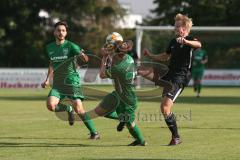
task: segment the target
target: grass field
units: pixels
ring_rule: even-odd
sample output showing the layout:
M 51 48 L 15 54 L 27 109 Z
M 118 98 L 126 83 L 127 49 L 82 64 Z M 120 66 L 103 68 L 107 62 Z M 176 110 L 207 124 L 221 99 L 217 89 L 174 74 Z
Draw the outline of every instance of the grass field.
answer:
M 195 98 L 193 93 L 192 88 L 187 88 L 177 100 L 173 110 L 177 114 L 178 118 L 179 131 L 183 140 L 181 145 L 173 147 L 166 146 L 170 139 L 170 134 L 162 118 L 159 114 L 159 110 L 160 98 L 149 99 L 144 99 L 145 95 L 141 98 L 137 112 L 137 121 L 149 145 L 145 147 L 128 147 L 126 145 L 133 141 L 126 129 L 122 132 L 118 133 L 116 130 L 117 121 L 102 118 L 94 119 L 96 127 L 101 134 L 101 140 L 87 140 L 88 134 L 86 127 L 82 123 L 78 122 L 74 126 L 70 127 L 66 121 L 62 121 L 57 118 L 55 114 L 48 111 L 45 106 L 45 100 L 49 90 L 12 90 L 0 89 L 0 160 L 26 160 L 30 159 L 35 160 L 59 160 L 90 159 L 94 160 L 109 159 L 121 160 L 130 159 L 145 159 L 149 160 L 158 159 L 163 160 L 208 159 L 233 159 L 240 160 L 240 88 L 204 88 L 201 98 Z M 84 101 L 85 108 L 88 110 L 94 107 L 99 103 L 101 97 L 98 93 L 98 98 Z M 99 90 L 109 91 L 110 87 L 98 87 Z

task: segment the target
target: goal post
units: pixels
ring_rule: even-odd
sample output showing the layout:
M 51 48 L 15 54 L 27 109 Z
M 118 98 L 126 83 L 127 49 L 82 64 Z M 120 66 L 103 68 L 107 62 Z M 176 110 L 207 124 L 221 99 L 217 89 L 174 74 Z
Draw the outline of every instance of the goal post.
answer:
M 141 46 L 142 38 L 144 31 L 152 30 L 153 31 L 173 31 L 174 29 L 174 27 L 172 26 L 136 26 L 136 50 L 139 58 L 141 58 Z M 225 26 L 196 26 L 192 27 L 191 31 L 231 31 L 240 31 L 240 26 L 237 27 L 233 26 L 223 27 Z
M 240 40 L 240 26 L 193 26 L 190 34 L 194 37 L 198 38 L 202 43 L 204 48 L 207 52 L 209 57 L 209 61 L 207 65 L 207 69 L 213 69 L 217 70 L 222 69 L 239 69 L 240 63 L 240 48 L 239 42 Z M 139 58 L 137 65 L 140 66 L 142 62 L 152 61 L 147 58 L 142 56 L 142 49 L 145 47 L 149 49 L 153 53 L 159 53 L 164 52 L 169 42 L 174 36 L 174 26 L 136 26 L 136 51 Z M 138 76 L 136 85 L 138 89 L 143 85 L 149 83 L 143 78 Z

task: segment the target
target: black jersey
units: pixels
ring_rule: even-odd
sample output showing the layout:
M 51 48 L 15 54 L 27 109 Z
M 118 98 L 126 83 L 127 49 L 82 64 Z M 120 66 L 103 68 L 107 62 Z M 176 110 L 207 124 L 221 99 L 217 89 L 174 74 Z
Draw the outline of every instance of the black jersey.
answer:
M 169 66 L 169 71 L 165 77 L 163 78 L 165 79 L 173 82 L 182 83 L 183 85 L 187 85 L 190 79 L 191 74 L 192 56 L 192 55 L 194 48 L 188 45 L 178 43 L 176 40 L 176 38 L 175 38 L 171 40 L 167 48 L 166 53 L 171 55 Z M 184 38 L 188 40 L 194 40 L 194 38 L 192 37 L 188 36 Z

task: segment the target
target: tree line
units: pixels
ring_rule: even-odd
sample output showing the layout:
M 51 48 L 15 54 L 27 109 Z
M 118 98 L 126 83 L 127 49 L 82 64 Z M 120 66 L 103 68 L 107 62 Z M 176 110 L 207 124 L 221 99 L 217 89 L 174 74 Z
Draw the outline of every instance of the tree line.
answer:
M 0 7 L 0 67 L 44 67 L 48 66 L 48 59 L 45 53 L 45 45 L 55 39 L 52 35 L 54 22 L 58 20 L 66 21 L 69 26 L 68 35 L 68 39 L 74 41 L 87 50 L 88 54 L 98 54 L 100 48 L 105 41 L 106 35 L 112 31 L 118 31 L 127 39 L 135 40 L 135 29 L 130 29 L 126 30 L 120 29 L 116 29 L 116 21 L 125 15 L 126 11 L 117 0 L 73 0 L 69 1 L 63 0 L 49 0 L 45 1 L 33 0 L 2 0 Z M 193 20 L 195 26 L 239 26 L 240 22 L 238 19 L 240 12 L 238 8 L 240 1 L 236 0 L 167 0 L 154 0 L 155 7 L 150 11 L 154 14 L 144 19 L 144 25 L 173 25 L 173 18 L 176 13 L 188 14 Z M 210 59 L 218 60 L 220 63 L 211 63 L 210 67 L 215 68 L 219 66 L 229 68 L 239 66 L 240 58 L 239 53 L 240 47 L 236 45 L 232 46 L 227 46 L 224 50 L 223 45 L 213 49 L 209 46 L 211 53 Z M 234 41 L 239 41 L 239 37 L 235 37 Z M 154 46 L 158 47 L 157 42 L 153 42 Z M 41 12 L 46 14 L 39 16 Z M 225 44 L 223 39 L 221 44 Z M 229 63 L 230 60 L 235 63 Z

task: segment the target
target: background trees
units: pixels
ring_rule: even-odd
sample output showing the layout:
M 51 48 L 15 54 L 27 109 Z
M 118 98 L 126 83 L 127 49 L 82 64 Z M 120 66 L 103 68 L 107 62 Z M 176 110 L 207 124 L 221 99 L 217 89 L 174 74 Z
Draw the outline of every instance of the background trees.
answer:
M 69 39 L 77 42 L 83 47 L 90 47 L 92 52 L 96 52 L 103 43 L 106 35 L 109 31 L 113 30 L 113 25 L 115 20 L 123 15 L 124 11 L 117 2 L 117 0 L 73 0 L 69 1 L 63 0 L 49 0 L 45 1 L 33 0 L 2 0 L 0 7 L 1 14 L 0 15 L 0 59 L 1 57 L 0 66 L 3 67 L 43 67 L 48 65 L 47 57 L 46 57 L 44 49 L 45 45 L 50 41 L 53 40 L 52 31 L 53 24 L 58 20 L 67 21 L 69 25 Z M 38 13 L 43 13 L 44 15 L 40 17 Z
M 45 54 L 44 48 L 47 43 L 53 40 L 52 31 L 53 24 L 58 20 L 67 21 L 70 27 L 69 30 L 68 39 L 77 42 L 82 47 L 86 49 L 88 53 L 97 54 L 104 41 L 107 34 L 112 31 L 118 31 L 127 39 L 135 40 L 135 30 L 127 30 L 115 29 L 114 23 L 124 15 L 125 11 L 118 2 L 117 0 L 73 0 L 69 1 L 63 0 L 49 0 L 45 1 L 35 0 L 2 0 L 0 7 L 0 67 L 44 67 L 48 65 L 47 57 Z M 153 0 L 157 7 L 152 10 L 154 16 L 145 19 L 145 25 L 172 25 L 174 15 L 179 12 L 188 15 L 193 18 L 193 22 L 195 26 L 240 26 L 240 22 L 238 19 L 240 12 L 239 8 L 240 4 L 240 0 Z M 214 68 L 235 68 L 240 65 L 240 47 L 236 43 L 240 41 L 240 36 L 227 36 L 227 33 L 217 39 L 210 39 L 214 33 L 210 33 L 207 36 L 201 37 L 206 50 L 208 51 L 210 60 L 209 67 Z M 153 50 L 158 50 L 163 47 L 164 43 L 160 41 L 156 35 L 152 34 L 148 39 L 154 41 L 147 43 L 154 47 Z M 44 15 L 39 16 L 40 12 Z

